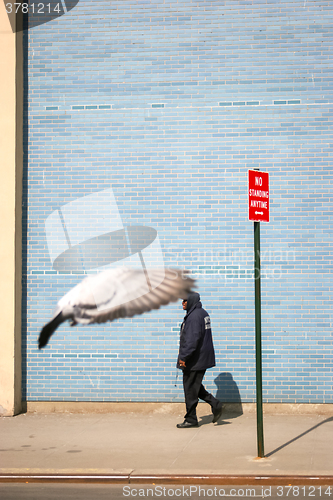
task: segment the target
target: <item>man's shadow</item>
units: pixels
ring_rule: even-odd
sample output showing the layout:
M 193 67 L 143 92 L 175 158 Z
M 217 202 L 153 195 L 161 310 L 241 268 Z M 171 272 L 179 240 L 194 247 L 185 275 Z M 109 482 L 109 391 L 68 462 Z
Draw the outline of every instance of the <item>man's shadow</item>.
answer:
M 223 420 L 225 419 L 230 419 L 240 417 L 243 413 L 242 404 L 240 395 L 239 390 L 236 383 L 233 379 L 232 374 L 227 372 L 223 372 L 216 377 L 214 381 L 217 387 L 217 391 L 215 397 L 223 403 L 223 412 L 221 417 L 217 423 L 217 425 L 224 425 L 230 423 Z M 212 419 L 212 415 L 208 415 L 201 418 L 200 425 L 211 423 Z

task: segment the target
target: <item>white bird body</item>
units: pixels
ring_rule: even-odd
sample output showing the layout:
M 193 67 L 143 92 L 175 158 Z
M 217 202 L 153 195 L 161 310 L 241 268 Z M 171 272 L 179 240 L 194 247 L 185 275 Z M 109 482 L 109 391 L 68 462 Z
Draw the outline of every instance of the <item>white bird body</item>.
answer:
M 44 347 L 55 330 L 61 323 L 69 319 L 72 326 L 78 323 L 83 324 L 101 323 L 119 318 L 131 317 L 155 309 L 184 297 L 192 290 L 195 280 L 188 276 L 188 271 L 181 271 L 174 269 L 156 269 L 140 270 L 128 268 L 118 268 L 107 270 L 96 275 L 89 276 L 73 288 L 58 301 L 52 320 L 44 326 L 39 337 L 39 348 Z

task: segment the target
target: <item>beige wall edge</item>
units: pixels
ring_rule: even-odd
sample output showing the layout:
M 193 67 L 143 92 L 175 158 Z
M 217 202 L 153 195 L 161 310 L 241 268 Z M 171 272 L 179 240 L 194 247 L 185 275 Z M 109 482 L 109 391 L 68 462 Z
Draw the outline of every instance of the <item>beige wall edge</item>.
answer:
M 21 325 L 22 239 L 22 188 L 23 166 L 23 41 L 22 32 L 13 34 L 3 1 L 0 6 L 0 151 L 1 155 L 0 170 L 1 174 L 0 191 L 0 226 L 1 234 L 0 257 L 0 373 L 0 416 L 11 416 L 21 412 Z
M 145 403 L 137 402 L 50 402 L 27 402 L 27 412 L 32 413 L 124 413 L 184 415 L 185 410 L 185 403 L 159 403 L 149 402 Z M 309 404 L 275 403 L 263 403 L 264 414 L 313 415 L 332 415 L 333 409 L 333 404 Z M 224 406 L 224 414 L 239 414 L 256 413 L 256 403 L 226 403 Z M 198 415 L 202 416 L 210 413 L 210 407 L 205 403 L 199 403 L 198 408 Z

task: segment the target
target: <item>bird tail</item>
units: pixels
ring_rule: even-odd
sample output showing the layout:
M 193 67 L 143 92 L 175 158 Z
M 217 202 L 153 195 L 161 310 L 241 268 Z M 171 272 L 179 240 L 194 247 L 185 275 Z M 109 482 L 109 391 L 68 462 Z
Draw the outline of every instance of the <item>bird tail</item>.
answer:
M 66 318 L 65 319 L 61 311 L 59 314 L 54 317 L 51 321 L 44 326 L 40 333 L 38 342 L 39 344 L 39 349 L 41 349 L 46 346 L 50 338 L 54 332 L 62 322 L 64 322 Z

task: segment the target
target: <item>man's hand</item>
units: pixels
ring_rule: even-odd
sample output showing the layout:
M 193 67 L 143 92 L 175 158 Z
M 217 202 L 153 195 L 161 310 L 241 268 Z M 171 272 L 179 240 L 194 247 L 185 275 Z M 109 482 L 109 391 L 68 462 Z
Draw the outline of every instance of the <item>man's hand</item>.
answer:
M 179 364 L 181 368 L 186 368 L 185 361 L 179 360 Z

